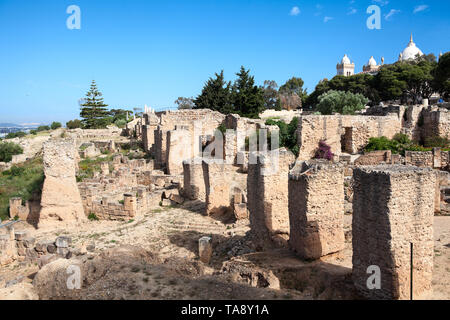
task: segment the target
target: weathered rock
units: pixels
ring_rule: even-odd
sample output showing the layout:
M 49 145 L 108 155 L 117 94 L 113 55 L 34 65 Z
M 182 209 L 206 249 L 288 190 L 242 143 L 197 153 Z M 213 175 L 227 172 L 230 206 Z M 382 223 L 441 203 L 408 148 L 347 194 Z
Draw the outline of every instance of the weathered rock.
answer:
M 206 264 L 209 264 L 212 254 L 212 241 L 211 237 L 206 237 L 206 236 L 199 239 L 199 253 L 200 261 L 201 261 Z
M 234 215 L 237 220 L 248 219 L 249 215 L 248 214 L 247 206 L 245 203 L 241 203 L 237 204 L 235 202 L 234 207 Z
M 178 204 L 183 204 L 184 202 L 184 198 L 181 196 L 177 194 L 171 194 L 169 198 L 172 201 Z
M 35 245 L 36 239 L 32 237 L 28 237 L 22 240 L 22 241 L 25 247 L 28 248 L 33 248 Z
M 40 269 L 44 266 L 60 258 L 56 255 L 52 254 L 47 254 L 39 257 L 38 261 L 38 265 Z
M 25 231 L 16 231 L 15 234 L 15 240 L 20 241 L 24 239 L 28 236 L 28 233 Z
M 55 243 L 58 248 L 68 248 L 72 242 L 72 239 L 69 237 L 63 236 L 59 236 L 58 238 L 57 236 Z

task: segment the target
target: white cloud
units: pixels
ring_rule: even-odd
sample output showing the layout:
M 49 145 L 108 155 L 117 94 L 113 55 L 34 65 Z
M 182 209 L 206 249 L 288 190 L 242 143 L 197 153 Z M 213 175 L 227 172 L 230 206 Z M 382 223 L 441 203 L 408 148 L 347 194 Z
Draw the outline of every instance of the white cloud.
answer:
M 388 2 L 390 1 L 384 0 L 373 0 L 373 2 L 374 2 L 380 5 L 380 6 L 384 6 L 390 3 Z
M 346 14 L 351 15 L 352 15 L 357 13 L 357 9 L 353 8 L 350 8 L 348 13 Z
M 413 13 L 415 14 L 426 10 L 426 8 L 427 10 L 429 6 L 427 5 L 418 5 L 420 6 L 416 6 L 414 9 Z
M 327 23 L 329 21 L 335 19 L 333 17 L 325 16 L 323 21 L 325 22 L 323 23 Z
M 299 7 L 295 6 L 291 9 L 290 14 L 291 16 L 295 16 L 299 15 L 301 11 L 300 11 Z
M 396 15 L 396 14 L 401 12 L 400 10 L 392 9 L 391 9 L 389 13 L 384 16 L 387 21 L 391 20 L 394 15 Z

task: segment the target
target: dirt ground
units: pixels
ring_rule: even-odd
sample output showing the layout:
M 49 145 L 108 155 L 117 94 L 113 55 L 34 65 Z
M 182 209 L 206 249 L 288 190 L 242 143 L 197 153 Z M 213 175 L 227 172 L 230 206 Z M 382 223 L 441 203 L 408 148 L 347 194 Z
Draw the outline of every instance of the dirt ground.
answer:
M 141 217 L 126 222 L 100 221 L 89 221 L 76 226 L 64 227 L 58 224 L 37 230 L 23 223 L 17 224 L 16 230 L 26 230 L 37 240 L 54 240 L 57 236 L 66 235 L 72 238 L 72 248 L 75 252 L 84 245 L 95 244 L 95 252 L 72 257 L 82 264 L 85 271 L 93 274 L 85 277 L 82 290 L 67 291 L 62 289 L 57 280 L 42 285 L 40 291 L 33 290 L 31 283 L 39 269 L 37 265 L 24 262 L 16 262 L 0 270 L 0 298 L 36 299 L 39 295 L 40 299 L 359 299 L 351 284 L 351 216 L 345 215 L 346 235 L 346 250 L 314 262 L 305 262 L 298 259 L 288 250 L 280 249 L 262 253 L 255 252 L 252 242 L 246 234 L 249 230 L 248 221 L 231 222 L 219 217 L 206 217 L 202 215 L 203 204 L 192 202 L 182 208 L 158 208 Z M 433 280 L 433 299 L 450 299 L 450 217 L 435 217 L 435 261 Z M 198 260 L 198 239 L 205 235 L 212 236 L 214 252 L 210 265 L 206 266 Z

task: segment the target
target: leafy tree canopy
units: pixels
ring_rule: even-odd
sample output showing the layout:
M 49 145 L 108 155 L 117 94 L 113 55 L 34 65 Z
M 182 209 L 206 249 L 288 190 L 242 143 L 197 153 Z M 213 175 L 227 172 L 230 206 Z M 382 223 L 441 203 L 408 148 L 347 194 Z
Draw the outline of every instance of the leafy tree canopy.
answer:
M 347 115 L 355 114 L 355 112 L 364 109 L 369 100 L 361 94 L 356 94 L 349 92 L 332 90 L 328 92 L 323 94 L 319 98 L 319 102 L 317 106 L 317 110 L 324 115 L 330 115 L 336 113 Z

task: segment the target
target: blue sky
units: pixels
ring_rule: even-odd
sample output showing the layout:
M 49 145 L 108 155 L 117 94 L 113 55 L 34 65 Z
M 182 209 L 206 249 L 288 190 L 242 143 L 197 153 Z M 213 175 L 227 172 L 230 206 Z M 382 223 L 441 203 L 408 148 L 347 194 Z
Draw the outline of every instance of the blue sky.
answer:
M 92 79 L 96 80 L 107 104 L 115 108 L 152 106 L 156 108 L 173 107 L 177 96 L 198 96 L 205 81 L 216 72 L 224 69 L 227 79 L 233 80 L 241 65 L 250 68 L 259 85 L 265 80 L 275 80 L 280 85 L 293 76 L 302 77 L 310 93 L 320 79 L 334 77 L 336 64 L 346 52 L 355 63 L 358 73 L 372 54 L 378 62 L 384 55 L 386 63 L 394 62 L 407 44 L 412 31 L 417 45 L 426 53 L 450 52 L 450 1 L 435 0 L 405 1 L 400 0 L 354 1 L 324 0 L 320 1 L 244 0 L 165 1 L 137 0 L 122 1 L 116 0 L 0 0 L 0 37 L 2 45 L 0 52 L 0 122 L 28 123 L 33 122 L 47 123 L 55 120 L 65 122 L 79 116 L 78 100 L 84 96 Z M 381 7 L 382 30 L 369 30 L 365 24 L 369 15 L 366 10 L 372 3 Z M 66 10 L 69 5 L 78 5 L 81 10 L 81 30 L 69 30 L 66 26 L 67 15 Z

